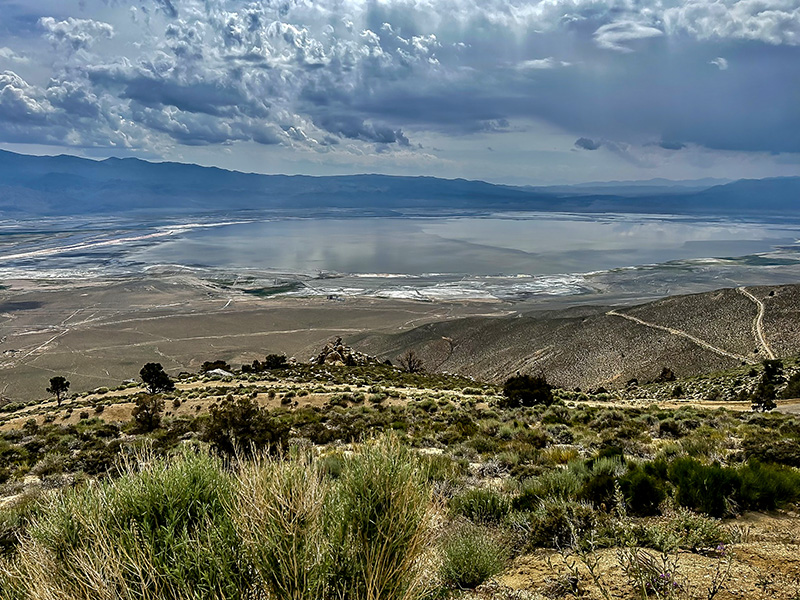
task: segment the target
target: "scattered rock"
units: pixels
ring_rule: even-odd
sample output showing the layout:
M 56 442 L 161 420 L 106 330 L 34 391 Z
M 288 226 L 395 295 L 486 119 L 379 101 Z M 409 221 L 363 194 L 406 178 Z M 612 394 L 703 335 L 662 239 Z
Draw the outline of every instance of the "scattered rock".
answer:
M 233 375 L 234 374 L 223 369 L 219 369 L 214 369 L 210 370 L 205 373 L 207 375 L 216 375 L 226 377 L 232 377 Z

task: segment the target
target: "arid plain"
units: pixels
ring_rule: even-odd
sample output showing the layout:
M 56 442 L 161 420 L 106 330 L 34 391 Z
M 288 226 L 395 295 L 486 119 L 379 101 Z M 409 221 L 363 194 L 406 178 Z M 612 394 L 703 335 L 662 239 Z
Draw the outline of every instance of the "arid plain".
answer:
M 248 363 L 271 352 L 284 353 L 306 362 L 330 337 L 348 337 L 367 332 L 394 333 L 429 322 L 471 316 L 497 316 L 510 314 L 510 306 L 497 302 L 424 303 L 411 301 L 364 298 L 341 299 L 276 297 L 261 298 L 186 276 L 58 282 L 8 281 L 0 294 L 1 397 L 20 401 L 44 397 L 48 379 L 57 373 L 67 376 L 76 392 L 114 385 L 137 376 L 142 363 L 160 361 L 166 370 L 177 375 L 182 369 L 195 371 L 204 360 L 224 359 L 233 364 Z
M 28 401 L 46 396 L 47 381 L 54 375 L 66 375 L 75 392 L 111 387 L 136 377 L 143 363 L 157 361 L 174 376 L 183 371 L 196 372 L 204 361 L 221 359 L 237 367 L 270 353 L 285 354 L 305 363 L 328 340 L 340 336 L 358 350 L 392 361 L 411 348 L 420 354 L 429 368 L 499 382 L 518 371 L 541 371 L 559 387 L 623 387 L 632 379 L 650 381 L 667 365 L 681 378 L 726 369 L 778 356 L 791 356 L 800 351 L 800 285 L 736 288 L 622 304 L 613 298 L 539 300 L 534 302 L 474 301 L 425 302 L 363 297 L 322 297 L 260 296 L 190 275 L 174 275 L 74 281 L 8 281 L 0 293 L 0 380 L 3 399 Z

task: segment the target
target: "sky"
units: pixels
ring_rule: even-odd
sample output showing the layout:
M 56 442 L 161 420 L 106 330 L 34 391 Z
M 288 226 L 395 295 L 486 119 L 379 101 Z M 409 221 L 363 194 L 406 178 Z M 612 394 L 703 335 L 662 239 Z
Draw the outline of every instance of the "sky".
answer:
M 800 0 L 347 0 L 0 0 L 0 148 L 30 154 L 70 154 L 95 158 L 134 156 L 150 160 L 172 160 L 253 172 L 321 175 L 359 173 L 425 175 L 531 185 L 611 180 L 729 178 L 800 175 Z

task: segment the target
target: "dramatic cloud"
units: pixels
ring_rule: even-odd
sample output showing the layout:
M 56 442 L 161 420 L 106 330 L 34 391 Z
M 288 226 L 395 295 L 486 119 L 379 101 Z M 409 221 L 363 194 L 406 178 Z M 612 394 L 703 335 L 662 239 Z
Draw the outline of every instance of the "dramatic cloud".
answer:
M 0 119 L 21 125 L 43 123 L 47 117 L 51 107 L 36 98 L 36 91 L 25 81 L 15 73 L 10 71 L 6 71 L 0 75 Z
M 6 2 L 0 28 L 0 128 L 0 143 L 32 143 L 63 147 L 125 149 L 153 156 L 202 156 L 199 149 L 224 145 L 232 157 L 249 157 L 254 146 L 271 155 L 363 168 L 377 166 L 424 165 L 432 173 L 471 174 L 484 159 L 487 173 L 517 173 L 530 163 L 548 174 L 548 166 L 583 168 L 588 163 L 645 169 L 682 163 L 687 171 L 706 165 L 772 164 L 781 174 L 798 162 L 788 155 L 800 153 L 800 6 L 796 0 L 566 0 L 533 3 L 527 0 L 381 0 L 316 0 L 312 2 L 254 2 L 246 0 L 86 0 L 76 4 L 44 0 L 34 3 Z
M 665 10 L 663 16 L 664 21 L 669 29 L 678 32 L 685 32 L 702 40 L 709 39 L 733 40 L 737 39 L 757 41 L 775 45 L 783 44 L 792 45 L 800 45 L 800 6 L 791 0 L 747 0 L 710 2 L 706 0 L 691 0 Z

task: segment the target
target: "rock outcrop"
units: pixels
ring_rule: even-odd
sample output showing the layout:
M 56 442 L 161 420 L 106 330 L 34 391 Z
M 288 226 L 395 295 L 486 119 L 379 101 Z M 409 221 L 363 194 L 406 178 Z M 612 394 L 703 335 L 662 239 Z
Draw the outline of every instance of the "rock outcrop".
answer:
M 315 357 L 311 358 L 310 363 L 313 365 L 350 366 L 361 366 L 380 362 L 377 358 L 355 350 L 352 348 L 343 344 L 341 337 L 337 337 L 334 341 L 328 342 L 319 354 Z

